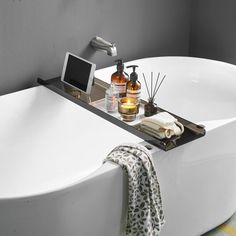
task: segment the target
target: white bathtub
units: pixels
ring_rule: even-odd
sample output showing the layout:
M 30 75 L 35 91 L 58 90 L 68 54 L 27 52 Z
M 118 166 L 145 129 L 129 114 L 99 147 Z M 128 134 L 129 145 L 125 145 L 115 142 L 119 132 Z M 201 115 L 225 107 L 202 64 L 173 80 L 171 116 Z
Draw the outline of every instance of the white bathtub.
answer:
M 142 140 L 43 87 L 40 86 L 0 97 L 0 107 L 1 111 L 0 128 L 0 235 L 9 236 L 40 236 L 44 235 L 57 236 L 120 236 L 122 229 L 122 222 L 126 204 L 126 179 L 119 167 L 111 164 L 101 165 L 103 159 L 114 146 L 123 142 L 142 142 Z M 203 233 L 221 223 L 231 216 L 236 210 L 236 148 L 233 141 L 233 136 L 236 131 L 236 66 L 216 61 L 184 57 L 161 57 L 143 59 L 130 62 L 125 65 L 135 64 L 139 65 L 139 73 L 161 72 L 167 75 L 157 97 L 157 102 L 159 106 L 191 121 L 205 125 L 208 133 L 204 137 L 167 152 L 162 151 L 157 148 L 153 148 L 153 158 L 156 166 L 161 187 L 166 223 L 160 236 L 195 236 Z M 96 71 L 96 77 L 109 82 L 111 74 L 116 67 L 111 67 Z M 147 95 L 143 85 L 142 97 L 146 99 Z M 141 84 L 145 84 L 140 76 Z

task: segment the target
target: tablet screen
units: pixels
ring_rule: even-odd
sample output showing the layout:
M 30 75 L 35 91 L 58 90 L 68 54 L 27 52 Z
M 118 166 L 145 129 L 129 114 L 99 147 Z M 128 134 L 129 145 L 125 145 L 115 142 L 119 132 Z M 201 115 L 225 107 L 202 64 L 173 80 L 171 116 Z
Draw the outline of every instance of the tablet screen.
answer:
M 83 91 L 88 93 L 90 89 L 89 86 L 91 86 L 93 77 L 94 69 L 95 69 L 94 64 L 87 61 L 83 59 L 68 53 L 66 57 L 65 63 L 63 71 L 62 80 L 71 85 Z

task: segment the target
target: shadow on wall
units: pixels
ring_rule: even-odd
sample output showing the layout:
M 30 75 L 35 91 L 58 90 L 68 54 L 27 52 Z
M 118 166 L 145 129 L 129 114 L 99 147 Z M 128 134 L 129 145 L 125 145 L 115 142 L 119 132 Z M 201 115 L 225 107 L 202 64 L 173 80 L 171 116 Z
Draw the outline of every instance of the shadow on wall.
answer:
M 205 58 L 214 59 L 231 63 L 236 64 L 236 16 L 235 12 L 236 6 L 236 0 L 229 0 L 225 1 L 221 0 L 195 0 L 192 4 L 191 34 L 190 37 L 190 56 L 204 57 Z
M 109 41 L 113 41 L 117 44 L 118 56 L 126 60 L 130 60 L 149 56 L 170 55 L 188 55 L 189 40 L 188 36 L 190 25 L 190 0 L 149 0 L 148 2 L 141 0 L 55 0 L 48 1 L 46 0 L 37 1 L 23 0 L 13 0 L 11 1 L 0 1 L 0 94 L 3 94 L 15 91 L 35 85 L 36 77 L 41 77 L 47 79 L 60 75 L 62 70 L 65 53 L 68 51 L 90 60 L 96 64 L 98 68 L 112 65 L 115 58 L 108 56 L 103 52 L 95 52 L 89 45 L 91 39 L 95 36 L 100 36 Z
M 94 49 L 94 48 L 91 47 L 90 43 L 88 43 L 86 47 L 81 51 L 80 56 L 80 57 L 88 59 L 88 60 L 94 56 L 96 52 Z

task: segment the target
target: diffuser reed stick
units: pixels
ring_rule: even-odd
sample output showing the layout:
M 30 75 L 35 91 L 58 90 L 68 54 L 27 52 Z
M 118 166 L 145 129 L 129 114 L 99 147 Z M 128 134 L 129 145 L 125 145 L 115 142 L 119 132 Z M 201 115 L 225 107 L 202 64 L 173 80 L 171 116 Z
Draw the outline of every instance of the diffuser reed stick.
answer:
M 151 98 L 153 95 L 153 72 L 151 72 Z
M 166 76 L 165 74 L 162 79 L 155 92 L 154 91 L 153 100 L 155 96 L 158 91 Z
M 151 97 L 149 91 L 147 84 L 147 82 L 144 74 L 143 72 L 143 76 L 145 83 L 145 85 L 148 93 L 149 99 Z
M 160 73 L 159 71 L 157 78 L 154 89 L 154 94 L 155 94 L 156 89 L 158 84 Z M 156 95 L 154 95 L 154 96 L 155 96 Z M 153 96 L 153 98 L 154 98 L 154 97 Z
M 144 73 L 143 72 L 143 76 L 145 84 L 148 94 L 149 98 L 148 100 L 153 102 L 156 95 L 165 78 L 166 78 L 166 75 L 164 75 L 160 83 L 159 82 L 159 86 L 158 84 L 160 75 L 160 71 L 158 74 L 157 79 L 156 78 L 154 89 L 153 86 L 153 72 L 151 72 L 151 84 L 149 89 L 146 78 Z

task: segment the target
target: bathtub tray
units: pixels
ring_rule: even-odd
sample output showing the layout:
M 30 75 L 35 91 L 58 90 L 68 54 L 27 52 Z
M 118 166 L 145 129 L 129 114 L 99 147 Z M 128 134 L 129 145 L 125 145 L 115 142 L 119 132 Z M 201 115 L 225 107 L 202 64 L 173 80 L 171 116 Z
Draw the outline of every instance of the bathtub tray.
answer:
M 104 102 L 105 92 L 109 85 L 105 82 L 95 78 L 93 83 L 91 97 L 60 81 L 60 77 L 52 79 L 48 80 L 38 79 L 38 83 L 57 93 L 75 103 L 96 114 L 103 118 L 141 138 L 147 142 L 158 147 L 163 150 L 167 151 L 187 143 L 204 136 L 205 134 L 205 130 L 202 126 L 195 124 L 176 115 L 168 111 L 171 114 L 179 120 L 184 126 L 185 130 L 183 134 L 180 137 L 174 136 L 169 139 L 164 139 L 160 140 L 142 131 L 140 127 L 140 122 L 142 118 L 144 118 L 144 108 L 145 101 L 142 101 L 140 108 L 140 112 L 136 120 L 132 122 L 126 122 L 122 121 L 118 112 L 114 113 L 108 113 L 104 108 Z M 158 112 L 167 111 L 161 108 L 158 108 Z
M 199 137 L 201 137 L 205 135 L 205 130 L 203 126 L 197 125 L 178 116 L 168 111 L 167 112 L 171 114 L 176 118 L 183 124 L 184 128 L 184 133 L 180 136 L 172 136 L 172 137 L 168 139 L 164 139 L 160 140 L 156 138 L 151 136 L 155 140 L 154 144 L 162 149 L 166 151 L 174 148 L 181 145 L 189 142 Z M 140 123 L 143 118 L 145 118 L 144 113 L 144 106 L 146 102 L 143 100 L 141 100 L 140 108 L 139 109 L 139 113 L 134 121 L 130 122 L 124 122 L 127 124 L 134 127 L 134 128 L 143 133 L 146 133 L 140 128 Z M 104 98 L 99 100 L 91 102 L 90 105 L 91 105 L 108 114 L 111 116 L 115 117 L 117 119 L 122 121 L 120 114 L 117 112 L 112 113 L 108 113 L 105 109 L 105 100 Z M 158 107 L 158 112 L 167 111 L 163 109 L 159 107 Z

